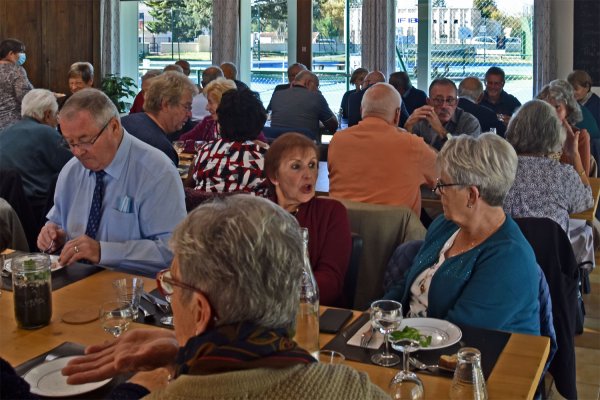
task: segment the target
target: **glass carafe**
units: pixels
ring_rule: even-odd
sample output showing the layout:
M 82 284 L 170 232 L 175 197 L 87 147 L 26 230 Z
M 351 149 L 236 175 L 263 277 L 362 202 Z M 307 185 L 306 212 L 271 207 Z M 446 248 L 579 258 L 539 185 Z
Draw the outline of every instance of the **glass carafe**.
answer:
M 12 264 L 12 279 L 14 298 L 14 307 L 15 317 L 18 327 L 24 329 L 35 329 L 46 325 L 50 322 L 52 314 L 51 264 L 49 256 L 44 254 L 32 254 L 13 259 Z
M 318 359 L 319 343 L 319 294 L 317 284 L 311 266 L 308 251 L 308 229 L 302 228 L 304 244 L 304 262 L 299 294 L 300 302 L 296 320 L 296 330 L 294 339 L 299 345 Z
M 458 362 L 455 370 L 450 392 L 450 398 L 454 400 L 459 399 L 482 400 L 488 399 L 485 381 L 481 365 L 481 353 L 477 348 L 465 347 L 458 350 Z

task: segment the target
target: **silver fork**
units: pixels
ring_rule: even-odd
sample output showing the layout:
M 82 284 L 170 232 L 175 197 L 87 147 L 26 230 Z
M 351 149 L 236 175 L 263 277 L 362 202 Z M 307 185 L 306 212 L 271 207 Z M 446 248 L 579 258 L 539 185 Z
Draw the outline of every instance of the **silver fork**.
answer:
M 376 328 L 370 327 L 361 334 L 360 347 L 367 348 L 370 343 L 373 337 Z

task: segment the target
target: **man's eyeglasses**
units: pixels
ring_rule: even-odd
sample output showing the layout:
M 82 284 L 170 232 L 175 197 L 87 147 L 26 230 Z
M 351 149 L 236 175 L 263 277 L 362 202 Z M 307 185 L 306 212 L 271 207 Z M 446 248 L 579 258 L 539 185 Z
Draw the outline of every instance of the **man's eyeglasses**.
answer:
M 173 278 L 170 269 L 166 269 L 159 271 L 156 277 L 157 285 L 160 292 L 163 296 L 170 296 L 173 294 L 174 290 L 173 286 L 175 286 L 205 294 L 200 289 L 177 280 Z
M 87 141 L 82 141 L 78 143 L 71 143 L 67 142 L 63 137 L 63 146 L 64 146 L 70 149 L 71 151 L 75 149 L 75 148 L 79 148 L 85 150 L 89 150 L 95 143 L 107 127 L 108 125 L 112 119 L 112 116 L 104 125 L 98 133 L 98 134 L 94 136 L 91 140 Z
M 446 103 L 450 106 L 454 106 L 457 102 L 457 98 L 455 97 L 449 97 L 445 99 L 440 97 L 430 99 L 435 106 L 443 106 L 445 102 Z
M 180 106 L 186 110 L 186 111 L 191 112 L 192 110 L 192 104 L 179 103 L 179 107 Z
M 448 187 L 457 186 L 473 186 L 469 184 L 451 183 L 446 184 L 441 181 L 438 179 L 436 184 L 432 190 L 432 192 L 442 195 L 444 192 L 444 188 Z

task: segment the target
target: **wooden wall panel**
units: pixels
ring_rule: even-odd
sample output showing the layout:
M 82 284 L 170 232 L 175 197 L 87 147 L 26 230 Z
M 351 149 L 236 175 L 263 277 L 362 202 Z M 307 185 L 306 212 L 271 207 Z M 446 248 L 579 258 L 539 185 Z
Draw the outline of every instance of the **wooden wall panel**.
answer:
M 8 38 L 14 38 L 23 42 L 26 48 L 27 60 L 24 66 L 28 74 L 30 80 L 35 87 L 42 87 L 44 67 L 42 28 L 43 1 L 37 0 L 0 0 L 0 40 Z
M 95 86 L 98 87 L 101 75 L 100 66 L 100 0 L 0 0 L 0 39 L 15 37 L 26 44 L 27 60 L 25 66 L 32 84 L 36 87 L 47 88 L 56 92 L 68 93 L 67 73 L 71 64 L 76 61 L 89 61 L 95 66 Z

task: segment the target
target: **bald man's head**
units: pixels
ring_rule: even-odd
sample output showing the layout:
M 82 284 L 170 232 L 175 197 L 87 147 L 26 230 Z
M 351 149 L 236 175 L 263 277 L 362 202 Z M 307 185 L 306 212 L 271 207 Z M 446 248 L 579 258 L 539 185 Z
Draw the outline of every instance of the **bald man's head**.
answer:
M 294 63 L 288 67 L 287 73 L 289 82 L 293 82 L 297 74 L 303 71 L 307 70 L 307 68 L 304 64 L 298 63 Z
M 363 119 L 367 117 L 374 117 L 382 119 L 389 123 L 397 125 L 400 112 L 401 102 L 401 98 L 397 90 L 391 85 L 383 82 L 379 82 L 370 87 L 365 93 L 362 99 L 361 106 L 361 114 Z
M 476 77 L 467 77 L 462 80 L 459 85 L 458 90 L 458 96 L 467 98 L 474 102 L 478 102 L 483 94 L 483 85 L 481 81 Z
M 216 66 L 210 66 L 203 71 L 202 76 L 202 87 L 206 87 L 207 84 L 216 79 L 220 77 L 224 77 L 223 71 L 222 71 L 220 67 Z
M 225 78 L 228 79 L 233 80 L 237 79 L 237 68 L 235 64 L 231 62 L 225 62 L 220 65 L 220 67 L 223 72 Z
M 371 85 L 375 84 L 376 83 L 385 82 L 385 77 L 382 72 L 378 71 L 372 71 L 367 74 L 364 80 L 362 85 L 362 89 L 364 89 Z

